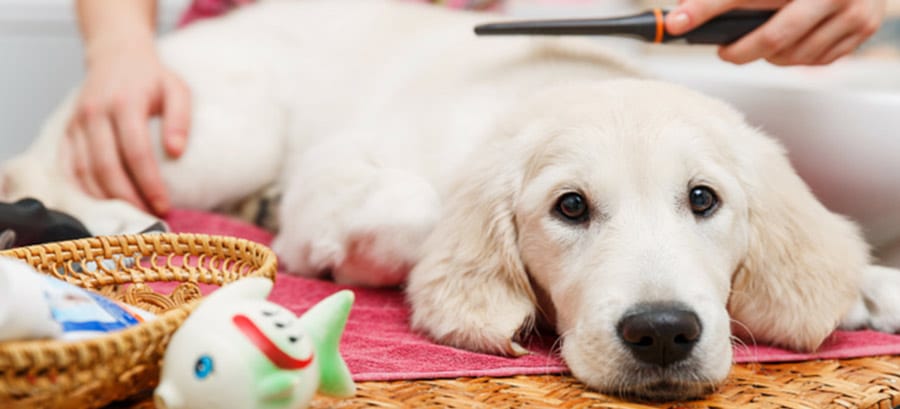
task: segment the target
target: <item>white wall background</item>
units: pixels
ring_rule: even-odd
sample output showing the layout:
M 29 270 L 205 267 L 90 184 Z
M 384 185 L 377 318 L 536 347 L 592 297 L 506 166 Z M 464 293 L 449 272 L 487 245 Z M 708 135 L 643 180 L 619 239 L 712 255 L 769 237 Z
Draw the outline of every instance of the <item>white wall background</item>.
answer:
M 42 121 L 68 92 L 78 83 L 83 74 L 83 62 L 80 41 L 74 14 L 74 0 L 0 0 L 0 163 L 24 149 L 37 133 Z M 160 28 L 164 31 L 172 27 L 188 0 L 161 0 L 160 5 Z

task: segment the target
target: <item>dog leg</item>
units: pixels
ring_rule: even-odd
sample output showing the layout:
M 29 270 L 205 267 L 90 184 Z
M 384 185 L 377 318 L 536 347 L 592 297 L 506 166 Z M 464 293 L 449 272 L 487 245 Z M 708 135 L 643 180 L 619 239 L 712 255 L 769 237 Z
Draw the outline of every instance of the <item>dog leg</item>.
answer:
M 842 321 L 841 328 L 848 329 L 854 329 L 867 327 L 881 332 L 894 333 L 900 332 L 900 270 L 886 267 L 871 265 L 864 270 L 861 279 L 860 296 L 853 308 Z
M 427 181 L 409 171 L 384 167 L 363 158 L 347 158 L 348 148 L 342 148 L 343 153 L 333 152 L 325 155 L 317 149 L 310 152 L 303 164 L 294 171 L 286 186 L 280 211 L 281 229 L 272 246 L 290 272 L 306 276 L 318 276 L 330 270 L 338 283 L 378 286 L 400 285 L 405 281 L 408 271 L 417 260 L 419 247 L 439 217 L 439 201 L 437 193 Z

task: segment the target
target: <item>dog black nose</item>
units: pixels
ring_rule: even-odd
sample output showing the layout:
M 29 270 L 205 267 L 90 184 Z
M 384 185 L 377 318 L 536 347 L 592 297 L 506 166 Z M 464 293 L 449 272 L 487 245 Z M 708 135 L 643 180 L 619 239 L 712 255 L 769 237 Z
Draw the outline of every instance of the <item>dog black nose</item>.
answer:
M 685 359 L 699 339 L 702 331 L 698 316 L 692 311 L 670 305 L 645 305 L 637 308 L 626 314 L 618 324 L 617 329 L 620 337 L 631 352 L 638 360 L 663 367 Z

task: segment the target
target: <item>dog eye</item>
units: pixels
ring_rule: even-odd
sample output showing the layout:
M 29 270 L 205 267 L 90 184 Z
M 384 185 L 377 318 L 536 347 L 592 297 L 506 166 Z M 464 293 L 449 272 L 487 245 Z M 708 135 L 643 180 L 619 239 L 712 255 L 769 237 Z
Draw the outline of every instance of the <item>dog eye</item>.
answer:
M 698 186 L 691 189 L 689 193 L 689 201 L 692 212 L 697 216 L 708 217 L 718 208 L 719 200 L 717 196 L 713 190 L 706 186 Z
M 557 201 L 555 208 L 555 212 L 559 215 L 563 217 L 566 221 L 578 223 L 585 222 L 588 218 L 588 208 L 587 203 L 583 196 L 577 193 L 570 192 L 562 195 Z

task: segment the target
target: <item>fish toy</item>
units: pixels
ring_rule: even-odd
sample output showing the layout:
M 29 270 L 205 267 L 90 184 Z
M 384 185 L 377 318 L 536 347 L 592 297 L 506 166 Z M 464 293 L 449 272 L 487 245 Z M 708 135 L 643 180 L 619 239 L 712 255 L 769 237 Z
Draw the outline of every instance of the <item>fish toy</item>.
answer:
M 321 301 L 299 318 L 286 308 L 266 300 L 274 284 L 267 278 L 249 277 L 224 286 L 205 299 L 174 334 L 165 352 L 160 383 L 154 393 L 155 405 L 161 409 L 296 409 L 307 407 L 316 392 L 335 397 L 349 397 L 355 394 L 355 386 L 348 369 L 337 348 L 355 296 L 349 289 L 338 292 Z

